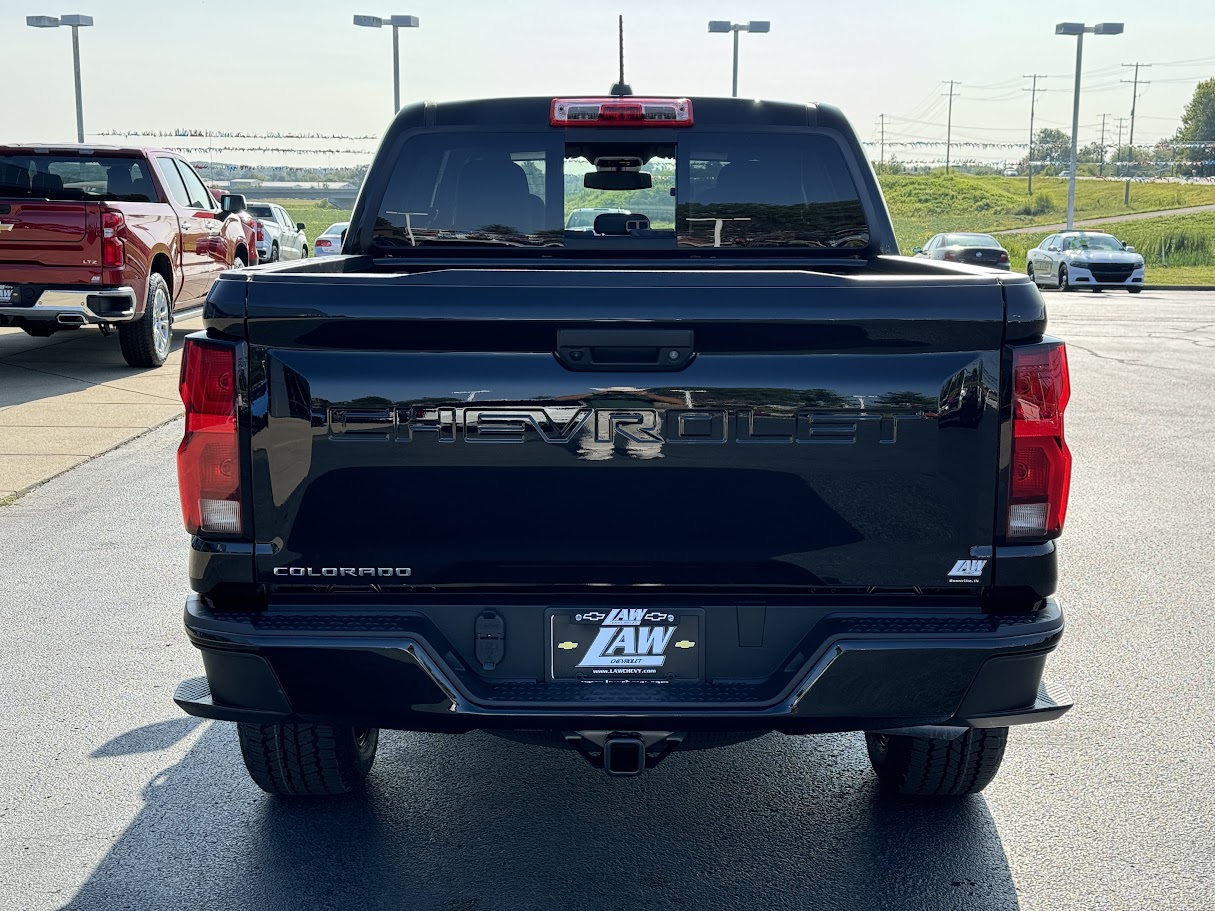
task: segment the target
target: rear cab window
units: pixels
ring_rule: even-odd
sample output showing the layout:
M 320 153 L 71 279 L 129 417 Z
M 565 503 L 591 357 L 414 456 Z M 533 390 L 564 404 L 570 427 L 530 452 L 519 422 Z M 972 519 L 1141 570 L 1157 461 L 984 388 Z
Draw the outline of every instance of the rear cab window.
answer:
M 0 197 L 77 201 L 160 202 L 146 160 L 127 156 L 93 155 L 29 151 L 15 152 L 0 152 Z
M 870 236 L 862 203 L 843 149 L 831 133 L 810 129 L 753 131 L 700 129 L 545 128 L 524 132 L 419 130 L 406 136 L 376 214 L 371 250 L 381 256 L 421 247 L 490 245 L 553 251 L 634 248 L 690 253 L 727 249 L 731 251 L 829 251 L 832 255 L 855 254 L 869 248 Z

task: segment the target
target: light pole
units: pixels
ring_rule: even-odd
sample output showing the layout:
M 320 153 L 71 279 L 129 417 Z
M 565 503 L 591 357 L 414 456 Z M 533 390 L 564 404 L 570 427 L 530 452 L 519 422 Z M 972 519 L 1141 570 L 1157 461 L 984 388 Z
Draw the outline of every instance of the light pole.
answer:
M 77 138 L 78 143 L 85 143 L 84 135 L 78 30 L 82 27 L 88 27 L 94 24 L 92 16 L 84 15 L 65 15 L 60 17 L 46 16 L 26 16 L 26 26 L 37 28 L 56 28 L 62 26 L 70 27 L 72 32 L 75 94 L 76 106 Z
M 1056 24 L 1056 35 L 1073 35 L 1077 37 L 1075 75 L 1068 197 L 1067 219 L 1066 226 L 1068 231 L 1073 228 L 1074 216 L 1077 160 L 1079 107 L 1083 38 L 1086 33 L 1101 35 L 1117 35 L 1123 32 L 1125 24 L 1110 22 L 1087 26 L 1083 23 L 1065 22 Z
M 354 15 L 353 19 L 354 25 L 363 27 L 380 28 L 387 24 L 391 25 L 393 32 L 393 76 L 394 98 L 394 114 L 400 110 L 399 41 L 398 31 L 401 28 L 418 28 L 420 24 L 418 17 L 410 15 L 393 15 L 387 18 L 375 16 Z
M 708 23 L 708 32 L 713 33 L 733 33 L 733 62 L 732 97 L 737 97 L 739 32 L 767 33 L 770 31 L 770 21 L 762 20 L 753 20 L 746 23 L 734 23 L 724 20 L 713 20 Z

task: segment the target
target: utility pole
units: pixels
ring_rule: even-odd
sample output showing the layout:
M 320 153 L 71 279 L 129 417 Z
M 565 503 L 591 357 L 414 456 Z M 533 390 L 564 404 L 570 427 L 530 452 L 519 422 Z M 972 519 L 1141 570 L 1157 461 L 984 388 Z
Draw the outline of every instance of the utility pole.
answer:
M 884 173 L 884 126 L 885 114 L 883 113 L 879 115 L 880 117 L 881 128 L 880 150 L 880 162 L 879 173 Z
M 1036 103 L 1036 95 L 1046 89 L 1037 89 L 1038 78 L 1048 78 L 1041 74 L 1024 75 L 1023 78 L 1031 78 L 1033 82 L 1031 88 L 1022 90 L 1031 92 L 1031 106 L 1029 130 L 1028 177 L 1028 194 L 1032 196 L 1033 160 L 1034 126 L 1034 122 Z
M 1116 118 L 1118 127 L 1116 146 L 1116 159 L 1112 163 L 1114 166 L 1115 176 L 1117 176 L 1118 167 L 1117 164 L 1117 155 L 1120 151 L 1122 147 L 1122 138 L 1124 126 L 1126 123 L 1127 118 Z
M 1105 155 L 1105 147 L 1104 140 L 1106 125 L 1107 114 L 1104 113 L 1100 115 L 1102 119 L 1101 126 L 1101 137 L 1099 145 L 1101 158 L 1099 162 L 1099 177 L 1103 176 L 1103 170 Z
M 1133 85 L 1133 96 L 1129 132 L 1128 145 L 1133 151 L 1133 140 L 1135 116 L 1136 112 L 1140 68 L 1150 68 L 1150 64 L 1137 63 L 1131 64 L 1123 64 L 1124 68 L 1134 66 L 1134 78 L 1130 81 Z M 1129 206 L 1130 173 L 1130 169 L 1128 165 L 1124 193 L 1124 206 Z M 1120 80 L 1125 84 L 1129 80 Z M 1151 83 L 1143 82 L 1142 84 L 1146 85 Z
M 949 90 L 948 95 L 949 99 L 949 103 L 947 119 L 947 148 L 945 168 L 946 174 L 950 173 L 951 150 L 952 105 L 955 94 L 954 90 L 954 86 L 960 83 L 956 80 L 948 80 Z

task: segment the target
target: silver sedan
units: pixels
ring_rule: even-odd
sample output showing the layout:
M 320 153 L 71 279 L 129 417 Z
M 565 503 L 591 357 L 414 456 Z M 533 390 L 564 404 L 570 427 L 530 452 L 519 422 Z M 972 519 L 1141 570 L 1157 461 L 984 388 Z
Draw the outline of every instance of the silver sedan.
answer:
M 1097 292 L 1110 288 L 1126 290 L 1131 293 L 1139 293 L 1142 289 L 1145 274 L 1143 257 L 1131 246 L 1127 246 L 1111 235 L 1099 232 L 1070 231 L 1048 236 L 1027 254 L 1027 274 L 1039 285 L 1053 286 L 1065 291 L 1087 288 Z

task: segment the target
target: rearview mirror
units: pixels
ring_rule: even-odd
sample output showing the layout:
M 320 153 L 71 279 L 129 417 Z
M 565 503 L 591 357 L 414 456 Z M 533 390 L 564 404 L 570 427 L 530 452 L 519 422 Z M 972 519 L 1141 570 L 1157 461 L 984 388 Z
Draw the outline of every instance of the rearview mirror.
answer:
M 639 190 L 652 188 L 652 178 L 649 173 L 633 171 L 597 171 L 585 173 L 583 182 L 584 188 L 602 190 Z
M 306 229 L 305 224 L 301 222 L 296 222 L 296 229 L 299 231 L 305 231 Z
M 238 213 L 243 211 L 247 208 L 246 196 L 239 194 L 223 194 L 220 199 L 220 203 L 221 209 L 225 212 Z

